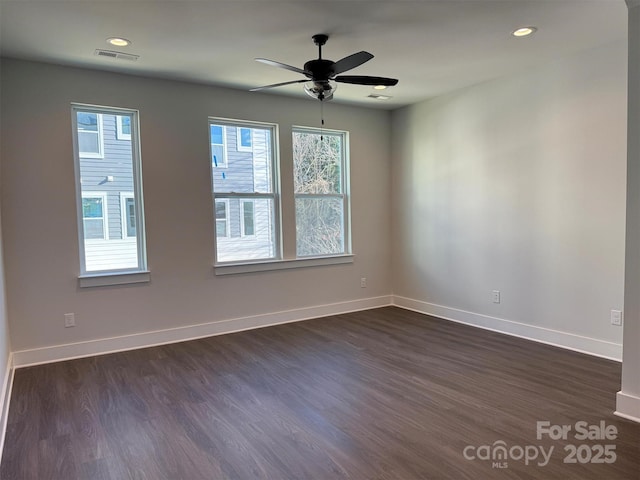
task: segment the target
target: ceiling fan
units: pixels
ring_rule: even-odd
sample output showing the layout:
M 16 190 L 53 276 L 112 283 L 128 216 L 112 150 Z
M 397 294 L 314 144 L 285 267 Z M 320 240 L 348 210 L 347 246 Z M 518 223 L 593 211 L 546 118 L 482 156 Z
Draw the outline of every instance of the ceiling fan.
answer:
M 319 58 L 306 62 L 302 69 L 275 61 L 257 57 L 256 61 L 302 74 L 308 78 L 268 85 L 251 89 L 250 91 L 256 91 L 298 83 L 305 83 L 304 88 L 309 95 L 321 101 L 331 100 L 337 87 L 336 83 L 343 83 L 376 86 L 395 86 L 399 80 L 384 77 L 349 75 L 339 75 L 359 66 L 375 57 L 370 52 L 361 51 L 348 56 L 336 62 L 322 58 L 322 48 L 326 43 L 329 37 L 325 34 L 317 34 L 312 36 L 313 41 L 318 47 Z

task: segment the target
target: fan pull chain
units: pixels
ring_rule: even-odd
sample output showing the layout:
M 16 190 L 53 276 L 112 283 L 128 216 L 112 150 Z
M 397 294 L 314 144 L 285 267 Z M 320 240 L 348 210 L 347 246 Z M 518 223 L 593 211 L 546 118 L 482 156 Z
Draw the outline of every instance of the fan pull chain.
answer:
M 324 118 L 324 103 L 321 99 L 320 103 L 321 105 L 321 141 L 323 141 L 323 128 L 325 123 Z

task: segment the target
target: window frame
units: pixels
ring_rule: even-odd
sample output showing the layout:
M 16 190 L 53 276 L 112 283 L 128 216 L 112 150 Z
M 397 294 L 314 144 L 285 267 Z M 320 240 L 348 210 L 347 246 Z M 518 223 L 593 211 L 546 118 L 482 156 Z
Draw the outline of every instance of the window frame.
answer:
M 119 140 L 131 140 L 131 133 L 126 133 L 124 133 L 122 120 L 123 116 L 121 115 L 117 115 L 116 118 L 116 138 Z M 130 132 L 131 132 L 131 125 L 129 125 L 130 129 Z M 128 115 L 124 115 L 128 117 L 130 116 Z
M 108 218 L 108 196 L 107 192 L 101 191 L 86 191 L 82 193 L 81 201 L 82 209 L 81 215 L 82 217 L 83 232 L 84 230 L 84 223 L 87 218 L 96 218 L 94 217 L 85 217 L 84 214 L 83 201 L 88 198 L 99 198 L 102 202 L 102 214 L 103 236 L 102 238 L 98 238 L 86 239 L 86 241 L 96 243 L 101 241 L 110 240 Z
M 77 212 L 78 243 L 80 266 L 79 278 L 81 287 L 90 287 L 131 283 L 148 282 L 150 278 L 147 264 L 146 233 L 144 214 L 141 151 L 139 131 L 139 111 L 134 109 L 86 104 L 71 102 L 71 111 L 72 140 L 73 146 Z M 87 112 L 101 115 L 129 115 L 131 119 L 131 145 L 133 188 L 136 224 L 136 246 L 138 266 L 131 268 L 96 270 L 87 271 L 82 203 L 83 194 L 82 183 L 81 158 L 79 150 L 77 116 L 77 112 Z M 103 214 L 108 215 L 108 204 Z M 86 191 L 90 197 L 94 192 Z M 108 235 L 108 220 L 107 222 L 107 237 Z
M 96 133 L 98 140 L 98 152 L 84 152 L 79 150 L 79 138 L 77 137 L 78 154 L 84 158 L 104 158 L 104 143 L 103 120 L 102 113 L 90 111 L 84 111 L 90 113 L 96 113 L 97 130 L 96 132 L 85 130 L 84 133 Z M 77 135 L 77 118 L 78 117 L 74 116 L 74 134 Z
M 236 145 L 237 151 L 242 152 L 253 152 L 253 131 L 251 128 L 238 126 L 236 128 Z M 245 130 L 248 129 L 250 133 L 250 146 L 246 146 L 242 144 L 242 130 Z
M 240 205 L 240 233 L 242 238 L 256 238 L 255 227 L 255 201 L 252 199 L 241 198 L 239 203 Z M 245 215 L 245 204 L 250 204 L 252 207 L 251 215 L 252 213 L 253 230 L 253 234 L 246 234 Z
M 214 209 L 215 231 L 215 238 L 230 238 L 230 200 L 227 198 L 220 198 L 218 199 L 214 199 Z M 225 205 L 225 219 L 224 217 L 225 225 L 225 235 L 218 235 L 217 223 L 224 220 L 217 218 L 217 213 L 215 205 L 217 203 L 221 203 Z
M 210 125 L 219 125 L 225 128 L 256 128 L 270 131 L 270 193 L 255 192 L 255 185 L 253 192 L 236 193 L 232 192 L 224 192 L 216 193 L 215 184 L 212 174 L 211 181 L 211 189 L 214 202 L 214 267 L 219 268 L 242 265 L 261 264 L 281 261 L 282 255 L 281 204 L 280 186 L 279 143 L 279 128 L 277 124 L 273 123 L 233 119 L 210 116 L 207 121 L 209 126 L 208 133 L 210 137 Z M 228 261 L 219 261 L 217 235 L 215 227 L 215 201 L 225 199 L 231 200 L 235 198 L 242 200 L 271 200 L 273 207 L 272 217 L 273 223 L 272 228 L 273 232 L 273 257 L 257 259 L 247 259 Z M 210 149 L 209 156 L 213 175 L 212 153 Z M 252 135 L 252 152 L 253 150 L 253 133 Z M 209 145 L 213 145 L 209 139 Z M 240 221 L 242 229 L 243 221 Z M 230 211 L 227 210 L 229 216 Z
M 294 212 L 296 212 L 295 203 L 298 198 L 315 199 L 325 199 L 334 198 L 341 199 L 342 207 L 343 251 L 338 253 L 331 253 L 320 255 L 315 254 L 311 255 L 298 255 L 297 248 L 297 235 L 295 240 L 296 246 L 296 259 L 327 258 L 352 255 L 351 238 L 350 184 L 349 132 L 344 130 L 331 130 L 329 129 L 293 125 L 291 132 L 292 154 L 293 158 L 293 135 L 298 132 L 319 135 L 336 135 L 341 137 L 341 153 L 340 186 L 341 193 L 321 194 L 317 194 L 295 193 L 295 185 L 293 186 L 294 206 Z M 292 169 L 296 159 L 292 158 Z M 297 215 L 294 221 L 297 227 Z
M 128 224 L 129 218 L 127 206 L 127 200 L 132 199 L 134 202 L 134 216 L 135 214 L 135 196 L 133 192 L 120 192 L 121 223 L 122 239 L 136 238 L 137 234 L 137 218 L 133 217 L 136 221 L 136 236 L 130 236 L 128 233 Z
M 212 168 L 228 168 L 228 153 L 227 130 L 227 126 L 219 123 L 213 123 L 209 120 L 209 132 L 210 160 Z M 220 126 L 222 129 L 222 144 L 215 143 L 215 144 L 211 141 L 211 125 Z M 215 145 L 221 145 L 223 152 L 223 161 L 218 163 L 214 165 L 213 160 L 213 146 Z

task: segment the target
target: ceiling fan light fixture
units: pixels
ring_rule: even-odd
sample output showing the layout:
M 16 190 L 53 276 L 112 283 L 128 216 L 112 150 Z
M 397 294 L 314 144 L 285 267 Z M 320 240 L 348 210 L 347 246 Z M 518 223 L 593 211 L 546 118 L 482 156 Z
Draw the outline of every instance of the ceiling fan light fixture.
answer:
M 512 32 L 512 35 L 516 37 L 525 37 L 531 35 L 537 31 L 537 28 L 533 26 L 527 26 L 525 27 L 521 27 L 517 29 Z
M 131 45 L 132 42 L 130 40 L 120 37 L 111 37 L 106 39 L 106 42 L 114 46 L 123 47 Z
M 306 82 L 303 86 L 305 92 L 309 95 L 314 98 L 322 101 L 331 99 L 333 95 L 337 88 L 337 83 L 331 80 L 325 81 L 312 81 Z

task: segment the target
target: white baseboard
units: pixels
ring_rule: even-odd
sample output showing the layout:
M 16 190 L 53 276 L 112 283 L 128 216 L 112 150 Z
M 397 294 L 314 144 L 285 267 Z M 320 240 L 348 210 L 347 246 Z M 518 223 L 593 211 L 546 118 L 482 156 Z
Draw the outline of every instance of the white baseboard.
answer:
M 617 393 L 616 410 L 614 414 L 623 418 L 640 423 L 640 397 L 627 394 L 621 391 Z
M 10 354 L 7 362 L 7 368 L 3 379 L 2 390 L 0 394 L 0 458 L 2 457 L 8 418 L 9 407 L 14 375 L 13 358 L 13 354 Z
M 115 337 L 13 352 L 13 364 L 15 368 L 111 353 L 184 341 L 287 323 L 387 306 L 391 306 L 392 296 L 383 296 L 264 314 L 195 325 Z
M 622 361 L 622 345 L 615 343 L 555 330 L 526 324 L 443 306 L 399 296 L 393 296 L 393 305 L 406 309 L 452 321 L 534 341 L 551 345 L 616 361 Z

